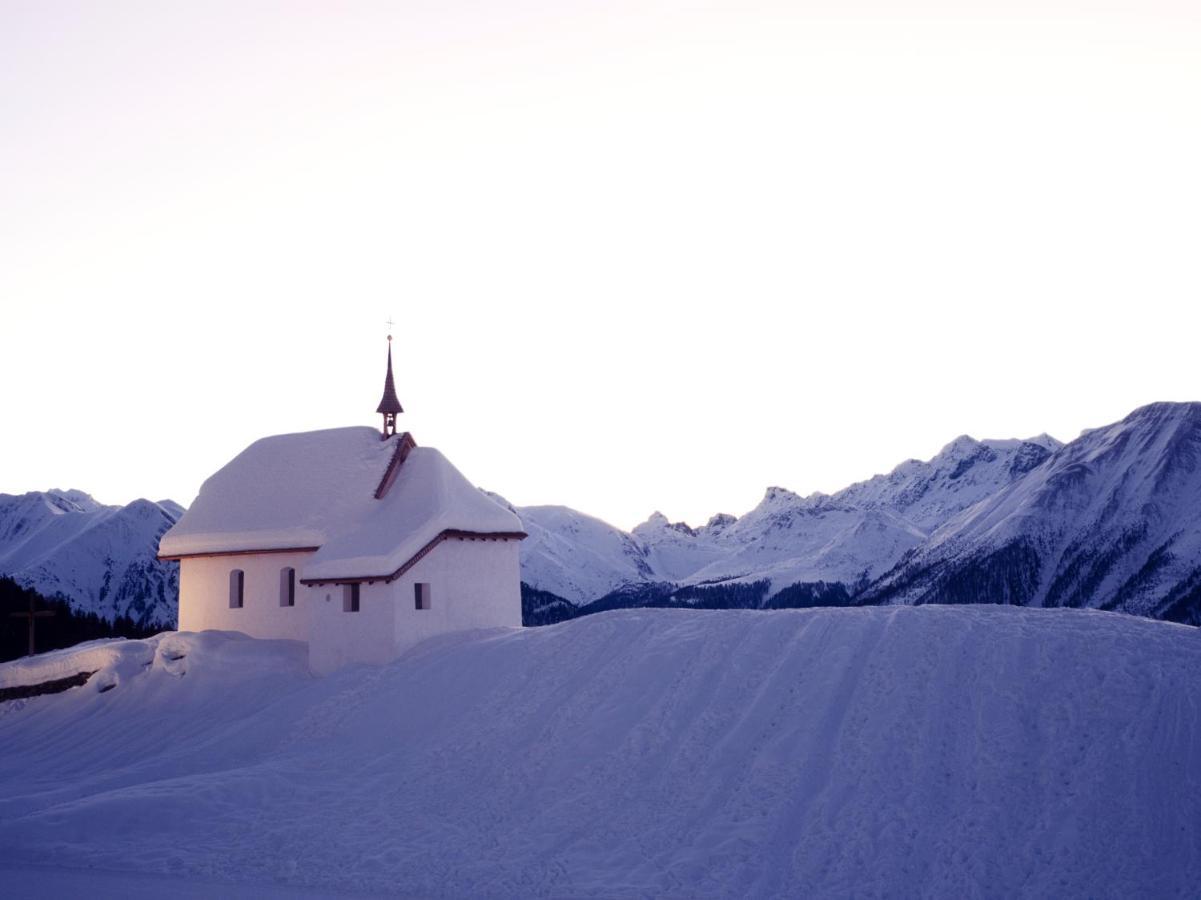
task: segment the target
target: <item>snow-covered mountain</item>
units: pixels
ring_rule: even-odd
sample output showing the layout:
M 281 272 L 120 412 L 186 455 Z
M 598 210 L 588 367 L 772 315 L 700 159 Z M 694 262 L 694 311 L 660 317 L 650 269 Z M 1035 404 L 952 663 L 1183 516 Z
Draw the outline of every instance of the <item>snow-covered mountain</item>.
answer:
M 847 595 L 860 591 L 892 568 L 907 553 L 925 543 L 936 528 L 961 511 L 998 492 L 1044 462 L 1062 444 L 1044 435 L 1028 440 L 979 441 L 966 436 L 955 439 L 930 461 L 908 460 L 889 473 L 849 487 L 831 496 L 817 493 L 804 498 L 781 487 L 768 488 L 761 503 L 741 518 L 719 513 L 701 528 L 671 522 L 658 511 L 629 534 L 563 507 L 529 507 L 516 509 L 533 538 L 523 544 L 523 580 L 531 587 L 580 605 L 607 598 L 607 605 L 645 602 L 648 590 L 658 599 L 682 587 L 693 601 L 732 586 L 757 586 L 757 605 L 771 605 L 773 596 L 796 585 L 840 585 Z
M 907 461 L 890 472 L 829 495 L 799 496 L 781 488 L 769 488 L 759 506 L 739 519 L 723 514 L 698 530 L 656 514 L 628 535 L 605 526 L 607 546 L 621 545 L 624 570 L 606 560 L 606 577 L 592 586 L 592 609 L 637 605 L 781 606 L 996 602 L 1043 606 L 1091 606 L 1190 623 L 1201 623 L 1201 403 L 1156 403 L 1137 410 L 1118 423 L 1088 431 L 1066 446 L 1045 435 L 1027 440 L 954 440 L 930 461 Z M 523 561 L 523 577 L 530 587 L 554 594 L 565 552 L 554 558 L 532 554 Z M 542 527 L 569 544 L 574 538 L 548 522 Z M 558 595 L 578 604 L 587 590 Z M 540 511 L 517 510 L 536 525 Z
M 838 492 L 834 497 L 842 504 L 863 509 L 885 509 L 900 515 L 928 534 L 956 513 L 971 506 L 1017 480 L 1041 464 L 1064 444 L 1044 433 L 1028 440 L 976 440 L 966 435 L 956 438 L 929 461 L 908 460 L 886 475 L 879 475 Z
M 125 506 L 105 506 L 79 490 L 52 490 L 18 495 L 0 494 L 0 572 L 46 596 L 62 596 L 78 611 L 93 612 L 110 621 L 124 615 L 140 625 L 174 627 L 178 605 L 178 565 L 155 560 L 159 537 L 182 515 L 182 507 L 172 501 L 137 500 Z
M 577 605 L 607 594 L 627 584 L 656 580 L 658 576 L 647 560 L 644 550 L 634 538 L 598 519 L 563 506 L 536 506 L 516 508 L 497 495 L 491 496 L 519 515 L 528 536 L 521 544 L 521 562 L 524 581 Z
M 310 677 L 302 645 L 212 632 L 93 643 L 0 666 L 0 690 L 93 672 L 86 684 L 58 694 L 0 703 L 0 884 L 6 897 L 303 897 L 364 896 L 528 898 L 1053 897 L 1194 897 L 1201 882 L 1201 704 L 1201 640 L 1196 629 L 1108 613 L 976 606 L 800 610 L 774 613 L 620 610 L 543 628 L 505 629 L 430 642 L 391 664 Z
M 916 551 L 864 595 L 869 602 L 911 603 L 988 601 L 1041 606 L 1092 606 L 1193 623 L 1201 622 L 1201 403 L 1157 403 L 1137 410 L 1118 423 L 1087 432 L 1022 477 L 946 522 Z

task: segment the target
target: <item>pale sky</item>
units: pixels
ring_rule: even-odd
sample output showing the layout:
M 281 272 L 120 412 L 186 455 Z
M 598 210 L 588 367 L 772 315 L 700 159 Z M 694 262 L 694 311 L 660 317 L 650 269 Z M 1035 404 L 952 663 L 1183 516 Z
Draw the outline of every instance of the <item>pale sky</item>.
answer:
M 202 480 L 260 435 L 378 422 L 387 317 L 395 318 L 397 388 L 417 442 L 441 448 L 473 481 L 520 504 L 564 503 L 628 529 L 654 510 L 700 525 L 714 512 L 745 513 L 770 485 L 830 492 L 914 457 L 927 458 L 955 436 L 1010 437 L 1049 432 L 1065 440 L 1151 401 L 1201 398 L 1201 3 L 1087 2 L 529 3 L 78 3 L 0 0 L 0 416 L 0 492 L 78 487 L 111 504 L 143 496 L 191 502 Z

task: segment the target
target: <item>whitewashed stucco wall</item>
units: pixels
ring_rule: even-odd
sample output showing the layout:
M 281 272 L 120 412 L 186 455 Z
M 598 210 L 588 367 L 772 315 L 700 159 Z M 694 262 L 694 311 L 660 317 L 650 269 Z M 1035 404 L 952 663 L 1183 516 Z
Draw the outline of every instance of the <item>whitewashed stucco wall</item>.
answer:
M 395 583 L 361 584 L 359 612 L 345 612 L 343 584 L 306 587 L 298 581 L 309 553 L 254 554 L 182 559 L 180 580 L 180 631 L 199 631 L 210 629 L 239 631 L 257 638 L 303 640 L 309 643 L 310 670 L 321 675 L 351 663 L 384 664 L 428 637 L 479 628 L 521 625 L 519 544 L 516 540 L 445 539 Z M 289 566 L 297 569 L 296 607 L 280 607 L 280 570 Z M 235 567 L 245 572 L 243 608 L 229 608 L 229 574 Z M 430 609 L 415 609 L 415 584 L 430 584 Z
M 395 601 L 391 585 L 379 582 L 360 585 L 360 606 L 358 612 L 345 612 L 343 602 L 344 585 L 330 585 L 312 587 L 309 601 L 312 605 L 309 640 L 309 668 L 315 674 L 325 674 L 350 663 L 384 664 L 396 657 L 394 642 Z
M 449 539 L 444 541 L 393 585 L 396 592 L 395 640 L 398 653 L 429 637 L 474 628 L 521 625 L 519 542 L 515 540 Z M 420 582 L 431 584 L 431 609 L 418 611 L 415 606 L 414 585 Z
M 427 638 L 469 629 L 521 625 L 520 575 L 518 541 L 449 539 L 442 542 L 395 583 L 362 584 L 359 613 L 344 612 L 341 585 L 314 588 L 310 641 L 310 670 L 320 675 L 351 663 L 386 663 Z M 430 609 L 416 610 L 414 585 L 421 582 L 430 584 Z
M 312 552 L 237 555 L 189 558 L 181 559 L 180 582 L 179 631 L 223 630 L 238 631 L 257 638 L 308 640 L 310 632 L 309 619 L 309 591 L 299 581 L 304 562 Z M 280 603 L 280 571 L 287 566 L 297 570 L 296 606 L 283 608 Z M 229 608 L 230 571 L 239 568 L 244 572 L 243 608 Z

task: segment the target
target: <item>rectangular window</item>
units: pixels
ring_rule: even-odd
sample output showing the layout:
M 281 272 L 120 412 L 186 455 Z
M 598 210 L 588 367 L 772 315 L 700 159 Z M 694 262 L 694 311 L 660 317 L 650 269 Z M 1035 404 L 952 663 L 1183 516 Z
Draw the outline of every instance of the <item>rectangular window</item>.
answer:
M 360 583 L 343 585 L 343 606 L 344 612 L 358 612 L 360 609 Z
M 414 585 L 415 593 L 415 609 L 420 610 L 430 610 L 430 601 L 431 595 L 429 583 L 417 583 Z
M 295 607 L 295 569 L 291 567 L 284 567 L 280 573 L 280 607 Z
M 238 609 L 243 608 L 244 602 L 244 571 L 236 569 L 230 572 L 229 591 L 229 607 L 232 609 Z

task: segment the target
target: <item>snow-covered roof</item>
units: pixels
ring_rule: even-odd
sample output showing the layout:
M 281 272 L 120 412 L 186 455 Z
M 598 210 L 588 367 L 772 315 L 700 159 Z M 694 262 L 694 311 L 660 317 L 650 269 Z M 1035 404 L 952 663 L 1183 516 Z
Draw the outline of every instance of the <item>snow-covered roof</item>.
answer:
M 202 484 L 198 497 L 179 522 L 163 536 L 158 550 L 161 557 L 308 549 L 318 550 L 299 573 L 304 580 L 381 577 L 393 574 L 444 531 L 514 536 L 522 534 L 520 518 L 475 487 L 435 448 L 413 447 L 400 465 L 393 482 L 380 499 L 375 498 L 404 435 L 381 442 L 379 432 L 366 426 L 267 437 L 255 442 Z

